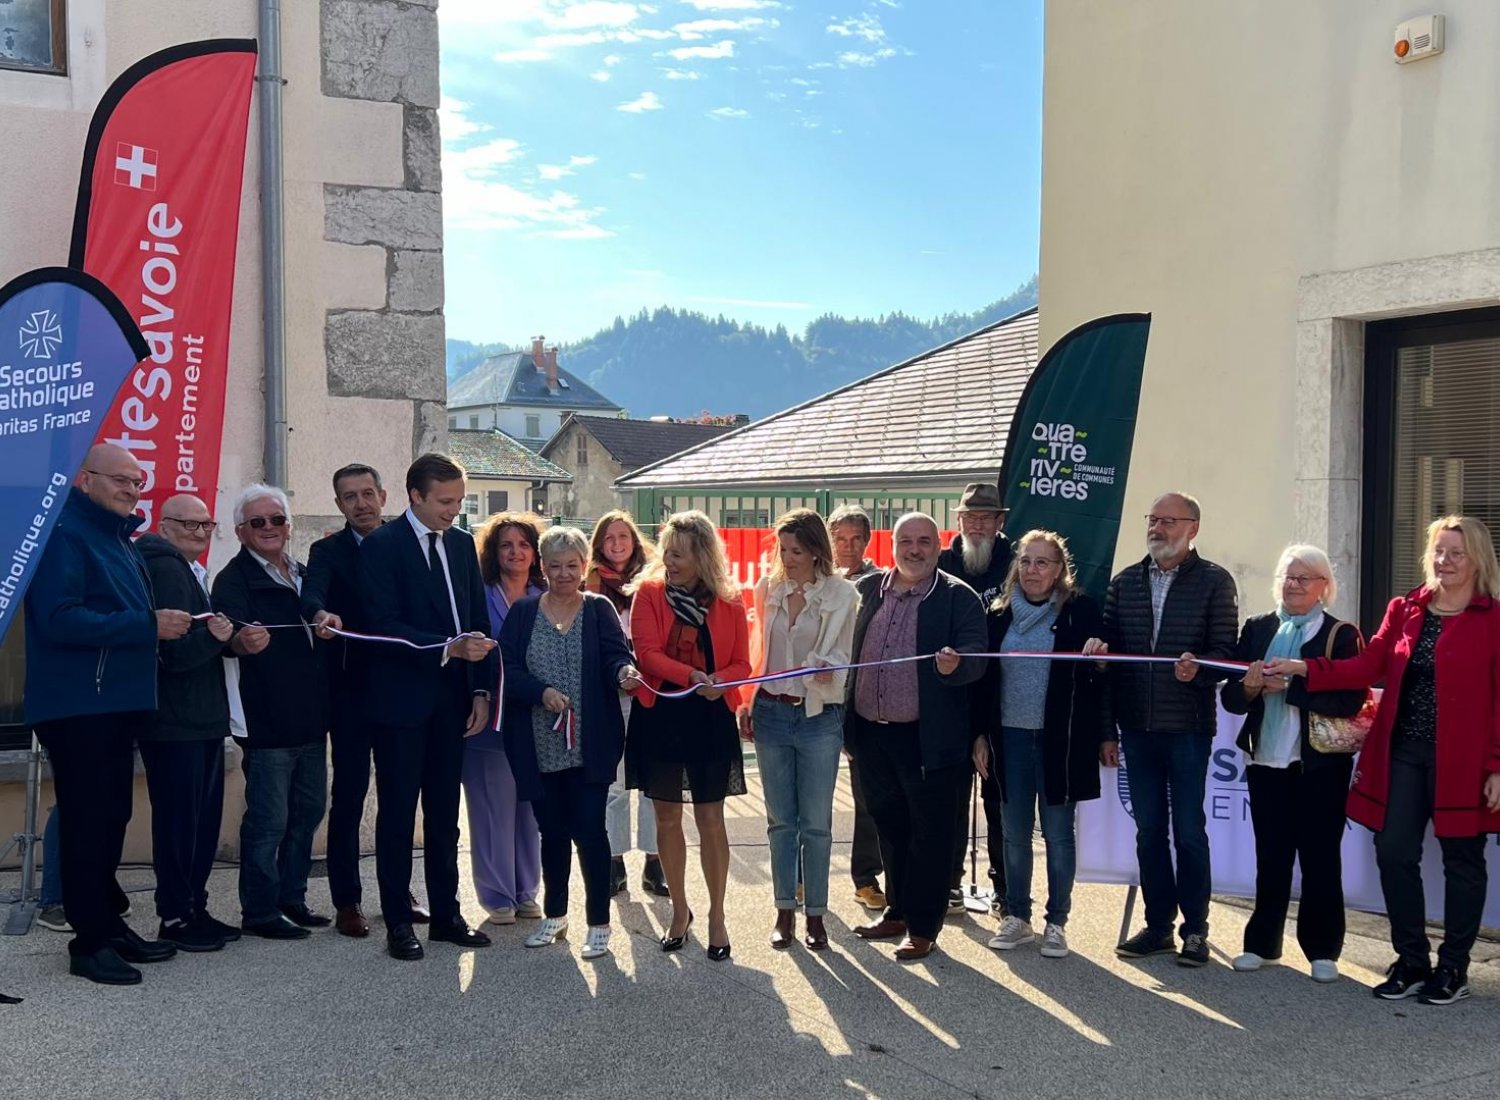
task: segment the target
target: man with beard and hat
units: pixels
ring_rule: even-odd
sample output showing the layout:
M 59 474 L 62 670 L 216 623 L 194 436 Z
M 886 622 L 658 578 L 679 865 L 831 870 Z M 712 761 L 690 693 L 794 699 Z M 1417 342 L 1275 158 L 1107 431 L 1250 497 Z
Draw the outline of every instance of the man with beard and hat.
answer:
M 957 511 L 960 532 L 939 558 L 938 567 L 973 588 L 986 610 L 998 595 L 1009 572 L 1013 555 L 1011 544 L 1002 530 L 1006 513 L 997 485 L 973 482 L 965 487 Z M 992 885 L 991 909 L 999 917 L 1005 916 L 1004 844 L 1001 794 L 993 778 L 981 781 L 981 795 L 987 826 L 988 875 Z M 967 820 L 968 800 L 964 800 L 959 812 L 965 816 L 958 833 L 949 906 L 954 911 L 963 909 L 963 867 L 969 832 Z M 977 736 L 985 729 L 979 709 L 983 704 L 976 691 L 972 709 L 973 735 Z

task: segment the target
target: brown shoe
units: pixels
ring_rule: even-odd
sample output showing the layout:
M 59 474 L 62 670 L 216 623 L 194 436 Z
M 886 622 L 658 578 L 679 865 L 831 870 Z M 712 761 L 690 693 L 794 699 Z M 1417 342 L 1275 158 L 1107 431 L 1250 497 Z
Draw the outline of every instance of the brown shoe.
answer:
M 804 943 L 809 950 L 820 951 L 828 948 L 828 937 L 822 916 L 809 915 L 806 919 L 806 933 L 804 939 Z
M 926 958 L 935 948 L 935 940 L 908 934 L 894 952 L 894 957 L 900 961 L 914 961 Z
M 409 892 L 409 902 L 412 913 L 412 924 L 430 924 L 430 910 L 418 901 L 414 893 Z
M 855 893 L 857 900 L 868 910 L 875 912 L 882 912 L 887 906 L 888 902 L 885 894 L 875 885 L 866 885 L 857 889 Z
M 353 938 L 366 938 L 370 933 L 370 927 L 368 921 L 362 912 L 361 907 L 356 905 L 341 908 L 336 911 L 335 926 L 339 934 Z
M 869 940 L 893 938 L 906 935 L 907 926 L 905 921 L 884 918 L 869 924 L 856 926 L 853 930 L 856 935 L 863 939 Z
M 778 909 L 775 924 L 769 938 L 770 945 L 776 950 L 784 950 L 790 947 L 795 939 L 795 909 Z

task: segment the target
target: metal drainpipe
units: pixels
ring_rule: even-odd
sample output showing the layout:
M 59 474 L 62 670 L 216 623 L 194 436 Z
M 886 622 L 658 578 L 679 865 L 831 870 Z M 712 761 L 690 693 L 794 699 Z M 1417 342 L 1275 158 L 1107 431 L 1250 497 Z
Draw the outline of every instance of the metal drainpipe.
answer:
M 260 123 L 264 380 L 264 422 L 263 475 L 268 483 L 285 488 L 288 483 L 288 443 L 286 380 L 284 252 L 283 244 L 282 79 L 281 67 L 280 0 L 259 0 Z

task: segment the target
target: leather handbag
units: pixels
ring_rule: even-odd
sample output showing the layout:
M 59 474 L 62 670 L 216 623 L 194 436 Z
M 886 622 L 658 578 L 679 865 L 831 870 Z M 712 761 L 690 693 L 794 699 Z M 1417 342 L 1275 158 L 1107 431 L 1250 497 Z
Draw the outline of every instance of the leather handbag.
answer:
M 1350 754 L 1359 752 L 1374 724 L 1377 707 L 1377 697 L 1367 688 L 1364 703 L 1355 715 L 1348 717 L 1333 717 L 1308 710 L 1308 736 L 1310 746 L 1317 752 L 1328 754 Z M 1330 632 L 1324 658 L 1331 660 L 1334 643 L 1338 633 L 1337 629 Z

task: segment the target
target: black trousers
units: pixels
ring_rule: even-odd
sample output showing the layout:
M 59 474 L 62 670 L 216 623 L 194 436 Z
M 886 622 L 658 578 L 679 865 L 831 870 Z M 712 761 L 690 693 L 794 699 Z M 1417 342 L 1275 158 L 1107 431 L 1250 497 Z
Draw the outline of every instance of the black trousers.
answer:
M 152 719 L 151 712 L 128 712 L 72 717 L 36 724 L 35 731 L 51 762 L 57 808 L 61 816 L 60 836 L 63 905 L 75 934 L 68 947 L 73 954 L 92 954 L 126 930 L 118 905 L 119 889 L 115 879 L 122 854 L 125 834 L 132 812 L 135 740 Z
M 1309 960 L 1338 960 L 1345 936 L 1345 913 L 1342 883 L 1341 846 L 1345 831 L 1345 806 L 1353 765 L 1352 756 L 1322 761 L 1309 772 L 1298 762 L 1285 769 L 1251 764 L 1246 772 L 1257 861 L 1255 907 L 1244 934 L 1244 950 L 1270 960 L 1281 957 L 1295 862 L 1301 865 L 1302 885 L 1296 932 L 1299 945 Z
M 370 781 L 374 731 L 355 701 L 341 699 L 336 702 L 331 732 L 332 779 L 330 805 L 327 822 L 326 861 L 332 903 L 336 909 L 361 905 L 362 887 L 359 865 L 361 856 L 360 832 Z
M 591 926 L 610 924 L 610 848 L 605 825 L 605 809 L 609 783 L 587 783 L 581 767 L 541 774 L 544 797 L 531 803 L 540 831 L 542 876 L 545 888 L 544 912 L 547 917 L 566 916 L 569 904 L 569 884 L 575 844 L 584 883 L 587 923 Z
M 861 780 L 859 761 L 853 753 L 849 755 L 849 776 L 854 805 L 854 823 L 850 862 L 851 876 L 856 889 L 872 886 L 879 887 L 879 877 L 883 870 L 878 830 L 868 808 Z
M 224 799 L 224 743 L 222 738 L 193 741 L 140 741 L 139 748 L 145 768 L 152 813 L 153 865 L 156 879 L 155 904 L 161 921 L 190 920 L 195 914 L 207 912 L 207 885 L 217 851 Z
M 1426 827 L 1433 815 L 1436 771 L 1436 744 L 1403 738 L 1397 733 L 1392 741 L 1390 781 L 1384 829 L 1375 835 L 1376 854 L 1385 903 L 1391 926 L 1391 942 L 1402 961 L 1421 967 L 1430 966 L 1430 949 L 1425 928 L 1426 909 L 1421 864 Z M 1466 973 L 1470 952 L 1480 929 L 1487 890 L 1486 837 L 1439 838 L 1445 868 L 1444 937 L 1438 952 L 1438 962 Z
M 990 778 L 980 781 L 981 803 L 986 824 L 986 854 L 988 862 L 987 872 L 993 890 L 1003 901 L 1006 889 L 1004 850 L 1003 801 L 992 767 Z M 971 828 L 969 789 L 967 787 L 957 810 L 958 833 L 956 842 L 952 886 L 959 889 L 962 885 L 969 856 Z
M 868 804 L 879 833 L 882 857 L 886 873 L 887 919 L 905 921 L 910 934 L 935 940 L 946 912 L 950 877 L 948 854 L 952 853 L 960 803 L 968 787 L 971 768 L 964 766 L 923 770 L 917 723 L 876 724 L 857 717 L 857 750 L 861 755 L 861 778 Z
M 410 893 L 416 809 L 419 797 L 424 817 L 424 872 L 433 925 L 449 924 L 458 918 L 458 857 L 460 792 L 465 729 L 471 705 L 467 697 L 447 690 L 424 725 L 415 726 L 373 725 L 373 740 L 378 802 L 376 829 L 376 866 L 382 913 L 388 929 L 412 923 Z

